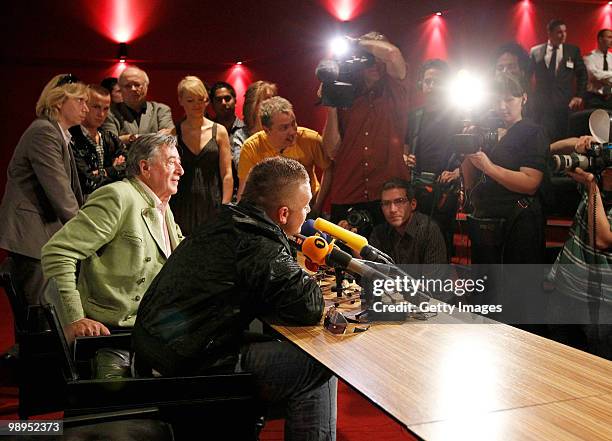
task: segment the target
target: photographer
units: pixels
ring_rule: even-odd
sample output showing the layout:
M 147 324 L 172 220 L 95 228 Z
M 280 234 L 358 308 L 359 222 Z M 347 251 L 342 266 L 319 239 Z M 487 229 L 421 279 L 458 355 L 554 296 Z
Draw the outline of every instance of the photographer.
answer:
M 375 64 L 355 72 L 356 96 L 350 108 L 329 108 L 326 124 L 323 133 L 323 146 L 327 153 L 334 161 L 333 184 L 330 192 L 331 208 L 331 218 L 334 223 L 346 218 L 348 209 L 352 207 L 368 211 L 375 224 L 381 224 L 384 220 L 380 208 L 379 196 L 381 192 L 383 182 L 390 177 L 397 176 L 407 179 L 408 173 L 403 160 L 403 143 L 405 132 L 405 117 L 407 110 L 406 64 L 400 50 L 388 41 L 384 35 L 376 32 L 371 32 L 359 38 L 356 43 L 358 49 L 374 56 Z
M 549 317 L 552 335 L 555 340 L 590 352 L 608 359 L 612 359 L 612 279 L 610 272 L 612 261 L 612 233 L 610 223 L 612 219 L 612 210 L 605 211 L 600 190 L 593 173 L 577 168 L 572 172 L 566 173 L 583 187 L 583 197 L 575 216 L 570 235 L 555 263 L 549 276 L 554 285 L 549 304 Z M 602 189 L 606 192 L 612 189 L 612 170 L 606 167 L 601 173 Z M 576 143 L 576 153 L 585 154 L 587 142 Z
M 459 172 L 452 147 L 452 136 L 461 131 L 462 127 L 459 116 L 446 102 L 445 89 L 450 74 L 448 64 L 440 59 L 432 59 L 424 62 L 419 70 L 417 85 L 422 92 L 425 101 L 423 106 L 409 113 L 405 151 L 408 155 L 405 159 L 408 167 L 412 168 L 412 182 L 416 189 L 417 209 L 422 213 L 432 217 L 440 228 L 445 240 L 447 255 L 452 256 L 452 243 L 458 198 L 455 183 L 459 182 Z
M 471 231 L 472 263 L 543 263 L 544 241 L 544 220 L 540 202 L 536 195 L 543 179 L 548 143 L 540 127 L 522 118 L 522 112 L 527 100 L 525 89 L 518 78 L 508 73 L 500 73 L 495 82 L 499 115 L 506 127 L 498 130 L 498 142 L 485 151 L 467 155 L 461 166 L 468 196 L 471 200 L 474 210 L 472 219 L 479 228 L 484 222 L 488 223 L 487 232 L 496 231 L 486 242 Z

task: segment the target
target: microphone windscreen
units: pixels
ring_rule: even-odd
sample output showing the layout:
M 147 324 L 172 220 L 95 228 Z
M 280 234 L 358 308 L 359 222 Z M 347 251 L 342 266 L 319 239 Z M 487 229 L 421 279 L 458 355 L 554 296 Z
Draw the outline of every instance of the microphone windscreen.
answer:
M 312 236 L 319 234 L 329 243 L 330 239 L 328 235 L 324 233 L 320 232 L 314 227 L 314 222 L 316 222 L 312 219 L 307 219 L 304 223 L 301 228 L 300 234 L 307 237 Z
M 302 252 L 307 258 L 316 263 L 320 265 L 325 265 L 325 261 L 326 257 L 329 253 L 329 246 L 327 242 L 322 237 L 318 236 L 312 236 L 305 239 L 302 245 Z
M 318 230 L 322 231 L 342 241 L 352 249 L 359 252 L 366 246 L 369 244 L 366 238 L 362 236 L 347 230 L 322 218 L 317 218 L 314 223 L 314 227 Z

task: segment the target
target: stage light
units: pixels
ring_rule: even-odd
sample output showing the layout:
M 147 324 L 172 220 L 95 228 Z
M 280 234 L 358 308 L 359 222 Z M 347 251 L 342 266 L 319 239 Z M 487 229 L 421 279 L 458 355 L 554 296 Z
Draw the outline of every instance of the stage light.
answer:
M 434 14 L 437 16 L 441 16 L 442 14 L 443 13 L 439 11 Z
M 482 79 L 470 73 L 469 71 L 462 69 L 450 83 L 448 90 L 449 98 L 450 102 L 456 107 L 464 111 L 470 111 L 479 107 L 484 102 L 485 94 L 485 85 Z
M 335 57 L 340 57 L 344 55 L 348 52 L 349 48 L 349 43 L 347 39 L 343 37 L 336 37 L 331 40 L 329 45 L 332 52 Z
M 364 12 L 369 6 L 370 1 L 366 0 L 319 0 L 330 13 L 339 20 L 344 22 L 353 20 Z
M 425 21 L 420 25 L 419 34 L 420 35 L 418 45 L 420 47 L 424 47 L 423 56 L 423 60 L 434 58 L 447 59 L 447 46 L 446 41 L 447 31 L 445 19 L 440 15 L 434 14 L 427 17 Z
M 238 61 L 237 60 L 236 65 L 241 65 L 244 63 L 242 61 Z
M 538 39 L 535 27 L 535 9 L 532 3 L 527 0 L 523 0 L 514 7 L 514 15 L 513 19 L 516 30 L 516 39 L 523 47 L 528 48 L 536 44 Z
M 127 59 L 127 53 L 128 55 L 127 48 L 127 43 L 123 42 L 119 44 L 117 58 L 120 63 L 125 63 Z

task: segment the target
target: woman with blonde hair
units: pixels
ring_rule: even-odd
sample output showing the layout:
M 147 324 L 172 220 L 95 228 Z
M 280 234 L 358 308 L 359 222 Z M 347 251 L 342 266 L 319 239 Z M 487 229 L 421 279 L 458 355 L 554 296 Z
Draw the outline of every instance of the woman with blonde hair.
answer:
M 231 156 L 228 133 L 224 126 L 216 123 L 204 117 L 204 113 L 209 100 L 206 88 L 201 80 L 194 76 L 187 76 L 178 83 L 178 99 L 185 112 L 185 117 L 176 124 L 177 146 L 185 173 L 179 182 L 177 194 L 173 196 L 170 202 L 174 216 L 182 231 L 186 235 L 192 234 L 197 227 L 214 217 L 220 205 L 231 202 L 233 187 Z
M 14 266 L 14 277 L 18 293 L 24 297 L 27 304 L 40 304 L 46 284 L 40 264 L 42 246 L 69 220 L 76 214 L 83 200 L 74 158 L 70 145 L 71 137 L 68 129 L 83 122 L 88 111 L 87 102 L 87 87 L 70 74 L 60 74 L 52 78 L 43 89 L 36 105 L 37 118 L 26 130 L 17 144 L 8 167 L 8 177 L 0 209 L 0 248 L 7 250 Z

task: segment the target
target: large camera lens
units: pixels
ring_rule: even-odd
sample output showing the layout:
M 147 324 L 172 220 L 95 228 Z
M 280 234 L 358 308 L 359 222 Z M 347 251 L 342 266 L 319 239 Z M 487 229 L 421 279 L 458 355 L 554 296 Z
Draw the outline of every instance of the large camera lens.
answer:
M 569 155 L 553 155 L 551 158 L 550 168 L 555 172 L 566 171 L 572 171 L 579 167 L 584 170 L 589 170 L 591 161 L 589 157 L 581 154 L 573 153 Z

